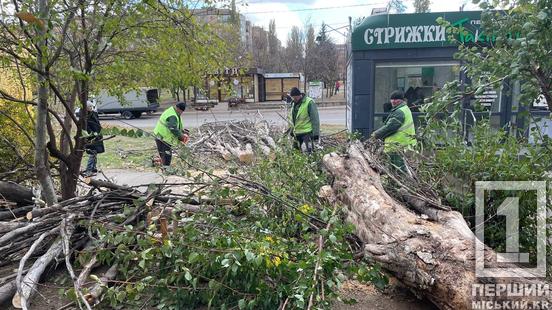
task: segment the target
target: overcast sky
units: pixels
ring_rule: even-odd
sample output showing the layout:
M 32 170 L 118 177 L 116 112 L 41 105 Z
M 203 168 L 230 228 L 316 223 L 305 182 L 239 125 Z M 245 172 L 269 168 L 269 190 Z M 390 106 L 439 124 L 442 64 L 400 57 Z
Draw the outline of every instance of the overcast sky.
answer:
M 302 27 L 306 22 L 310 21 L 317 31 L 323 22 L 334 28 L 342 27 L 348 25 L 348 17 L 350 16 L 354 19 L 360 17 L 369 16 L 373 8 L 377 8 L 386 7 L 388 0 L 269 0 L 238 0 L 238 8 L 243 15 L 255 25 L 262 26 L 267 30 L 270 19 L 275 19 L 277 35 L 285 46 L 288 34 L 292 26 L 296 25 Z M 432 0 L 431 8 L 431 12 L 457 11 L 462 4 L 466 3 L 465 10 L 474 10 L 478 7 L 473 5 L 470 0 Z M 332 30 L 331 34 L 336 43 L 344 43 L 345 38 Z M 414 13 L 413 0 L 405 0 L 404 2 L 407 6 L 407 13 Z M 344 32 L 343 28 L 337 31 Z

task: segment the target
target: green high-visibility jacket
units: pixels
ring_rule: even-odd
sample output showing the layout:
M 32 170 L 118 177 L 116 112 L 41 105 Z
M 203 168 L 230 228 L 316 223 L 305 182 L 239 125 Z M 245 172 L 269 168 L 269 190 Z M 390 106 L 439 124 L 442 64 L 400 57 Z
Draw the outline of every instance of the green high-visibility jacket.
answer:
M 182 121 L 179 115 L 174 107 L 170 107 L 163 112 L 155 127 L 154 132 L 155 136 L 160 139 L 172 146 L 177 145 L 180 139 L 183 126 Z M 176 118 L 176 126 L 172 127 L 169 123 L 169 118 L 172 117 Z
M 383 127 L 374 132 L 374 136 L 379 139 L 384 139 L 384 152 L 392 152 L 400 148 L 407 148 L 416 145 L 415 132 L 415 128 L 412 114 L 409 108 L 405 103 L 401 103 L 399 106 L 395 107 L 387 118 Z
M 293 102 L 290 113 L 290 118 L 292 125 L 293 134 L 296 135 L 302 134 L 311 133 L 316 136 L 320 135 L 319 134 L 319 120 L 318 111 L 315 104 L 313 99 L 309 97 L 304 96 L 302 100 L 298 103 Z

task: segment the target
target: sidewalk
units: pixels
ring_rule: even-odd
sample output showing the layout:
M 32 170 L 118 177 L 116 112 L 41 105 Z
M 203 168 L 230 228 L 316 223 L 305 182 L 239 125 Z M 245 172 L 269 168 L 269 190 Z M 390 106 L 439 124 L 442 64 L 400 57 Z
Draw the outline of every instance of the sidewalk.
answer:
M 250 110 L 279 110 L 285 107 L 285 103 L 281 101 L 266 101 L 264 102 L 247 103 L 241 104 L 237 107 L 233 108 L 228 108 L 227 102 L 220 102 L 210 110 L 214 112 L 221 111 L 227 111 Z M 314 99 L 318 107 L 329 107 L 342 106 L 346 105 L 346 100 L 344 97 L 343 92 L 336 95 L 329 98 L 324 98 Z M 176 102 L 173 100 L 169 101 L 161 102 L 160 107 L 158 112 L 162 112 L 166 108 L 170 106 Z M 191 108 L 186 110 L 192 111 L 194 109 L 190 107 Z
M 278 109 L 282 108 L 286 105 L 280 101 L 266 101 L 268 102 L 254 103 L 250 103 L 241 105 L 236 109 L 243 110 L 247 110 L 270 109 Z M 337 101 L 328 101 L 323 102 L 315 101 L 318 107 L 325 107 L 342 106 L 346 105 L 345 100 Z
M 271 109 L 278 109 L 283 107 L 286 105 L 281 101 L 267 101 L 265 102 L 261 102 L 251 103 L 240 105 L 238 109 L 243 110 Z M 318 107 L 325 107 L 342 106 L 346 105 L 346 99 L 344 98 L 344 94 L 345 93 L 341 92 L 335 95 L 328 98 L 322 98 L 314 99 Z

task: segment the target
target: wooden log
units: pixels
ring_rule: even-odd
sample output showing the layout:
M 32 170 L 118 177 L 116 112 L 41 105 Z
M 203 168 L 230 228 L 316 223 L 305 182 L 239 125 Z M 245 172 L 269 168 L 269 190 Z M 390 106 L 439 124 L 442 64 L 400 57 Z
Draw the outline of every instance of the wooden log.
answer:
M 15 293 L 17 289 L 16 283 L 15 279 L 14 279 L 1 286 L 0 287 L 0 305 L 12 298 Z
M 233 155 L 241 162 L 246 164 L 250 164 L 253 162 L 254 158 L 254 153 L 251 144 L 246 144 L 245 151 L 240 148 L 242 147 L 234 147 L 229 144 L 230 143 L 225 143 L 224 145 L 227 150 Z
M 117 273 L 118 264 L 115 264 L 109 268 L 100 278 L 98 283 L 96 283 L 90 288 L 88 293 L 84 296 L 90 305 L 95 305 L 100 302 L 100 298 L 103 293 L 105 288 L 108 285 L 109 281 L 114 279 Z
M 47 226 L 54 222 L 53 220 L 47 220 L 49 221 L 39 222 L 33 223 L 13 230 L 5 234 L 1 237 L 0 238 L 0 246 L 4 245 L 9 242 L 14 238 L 17 236 L 24 235 L 22 234 L 32 233 L 37 229 L 41 227 Z
M 472 309 L 472 285 L 480 282 L 475 276 L 475 241 L 479 243 L 459 212 L 442 210 L 430 212 L 419 204 L 416 208 L 430 214 L 431 219 L 425 219 L 412 210 L 398 202 L 386 193 L 381 183 L 379 174 L 372 168 L 370 162 L 372 158 L 368 156 L 360 143 L 354 143 L 349 148 L 347 154 L 341 156 L 334 153 L 324 156 L 323 161 L 325 168 L 335 177 L 332 187 L 334 196 L 347 206 L 347 221 L 355 226 L 357 235 L 365 244 L 364 250 L 365 256 L 381 264 L 416 293 L 426 297 L 441 309 Z M 496 254 L 491 249 L 485 248 L 484 255 L 487 267 L 512 267 L 512 265 L 496 264 Z M 508 283 L 506 278 L 485 278 L 486 283 Z M 515 283 L 540 283 L 530 279 L 517 278 Z M 511 301 L 512 297 L 503 295 L 494 297 L 498 301 Z M 332 198 L 325 188 L 321 195 Z
M 70 239 L 73 232 L 73 228 L 72 221 L 74 217 L 70 216 L 63 219 L 60 228 L 60 233 L 62 241 L 63 249 L 63 253 L 65 258 L 66 268 L 72 280 L 74 285 L 75 293 L 78 297 L 85 305 L 87 310 L 92 310 L 91 306 L 89 305 L 82 292 L 79 285 L 78 279 L 75 273 L 71 263 L 71 257 L 73 252 L 70 245 Z
M 18 286 L 18 291 L 12 299 L 12 305 L 16 308 L 22 308 L 26 309 L 31 298 L 36 291 L 36 287 L 44 271 L 48 265 L 62 253 L 63 247 L 63 243 L 61 238 L 58 238 L 50 247 L 47 252 L 37 259 L 29 269 L 25 276 Z M 19 267 L 18 275 L 16 283 L 19 283 L 22 271 L 25 261 L 44 237 L 48 234 L 56 232 L 58 228 L 54 228 L 48 233 L 42 234 L 39 239 L 37 239 L 29 251 L 21 261 Z M 74 229 L 74 226 L 71 220 L 65 232 L 69 239 L 72 234 Z M 72 220 L 72 216 L 68 217 Z
M 34 203 L 32 198 L 34 197 L 32 190 L 26 187 L 20 185 L 13 182 L 0 181 L 0 197 L 1 197 L 9 201 L 15 202 L 19 204 L 32 204 Z
M 238 157 L 239 161 L 246 164 L 250 164 L 253 163 L 255 157 L 254 154 L 251 144 L 247 143 L 244 151 L 240 150 L 239 153 Z
M 92 256 L 90 260 L 84 265 L 77 279 L 76 285 L 80 288 L 81 288 L 88 278 L 92 269 L 98 265 L 97 256 L 97 252 L 95 251 Z
M 28 225 L 27 223 L 23 222 L 0 222 L 0 234 L 4 234 L 5 233 L 22 227 Z
M 0 211 L 0 221 L 11 220 L 18 218 L 26 214 L 28 211 L 32 210 L 34 206 L 28 205 L 30 206 L 24 206 L 16 208 L 13 208 L 2 211 Z
M 232 154 L 227 150 L 226 150 L 224 146 L 223 146 L 218 142 L 215 144 L 207 143 L 207 145 L 222 157 L 225 161 L 229 161 L 232 157 Z
M 84 183 L 96 188 L 106 188 L 114 190 L 118 190 L 130 192 L 134 192 L 137 190 L 136 189 L 129 187 L 121 185 L 116 184 L 108 181 L 95 179 L 91 178 L 85 178 Z
M 238 157 L 239 155 L 239 146 L 236 148 L 231 145 L 232 144 L 227 143 L 223 143 L 223 145 L 227 151 L 233 155 L 234 157 Z

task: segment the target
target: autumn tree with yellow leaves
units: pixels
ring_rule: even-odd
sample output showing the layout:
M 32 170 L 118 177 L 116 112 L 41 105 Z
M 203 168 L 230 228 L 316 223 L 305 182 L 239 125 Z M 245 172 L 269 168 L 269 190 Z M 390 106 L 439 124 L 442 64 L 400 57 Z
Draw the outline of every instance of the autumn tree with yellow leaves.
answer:
M 195 1 L 145 1 L 131 2 L 118 0 L 98 1 L 91 0 L 39 1 L 24 0 L 8 1 L 1 0 L 4 8 L 0 15 L 0 61 L 13 67 L 17 64 L 34 76 L 30 87 L 37 96 L 20 99 L 13 89 L 0 92 L 0 98 L 15 104 L 30 106 L 35 110 L 35 129 L 33 137 L 35 146 L 34 163 L 36 176 L 41 186 L 45 202 L 49 205 L 55 204 L 57 196 L 50 170 L 50 161 L 54 160 L 59 171 L 60 192 L 63 199 L 74 198 L 85 144 L 84 133 L 86 126 L 86 104 L 91 93 L 104 89 L 116 94 L 145 85 L 175 85 L 194 86 L 207 74 L 232 65 L 228 43 L 215 32 L 210 25 L 199 23 L 194 17 Z M 226 1 L 208 1 L 204 4 L 224 6 Z M 73 112 L 80 106 L 83 115 L 79 120 Z M 53 101 L 60 103 L 60 109 L 54 109 Z

